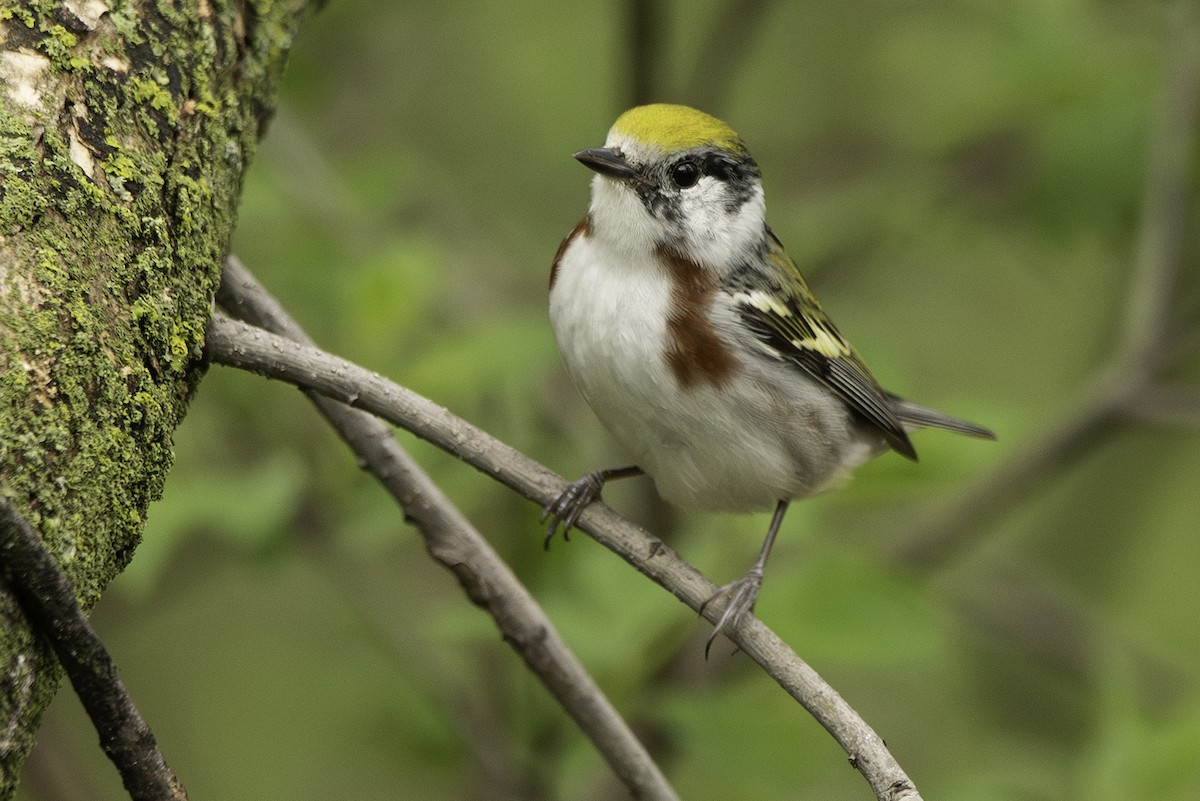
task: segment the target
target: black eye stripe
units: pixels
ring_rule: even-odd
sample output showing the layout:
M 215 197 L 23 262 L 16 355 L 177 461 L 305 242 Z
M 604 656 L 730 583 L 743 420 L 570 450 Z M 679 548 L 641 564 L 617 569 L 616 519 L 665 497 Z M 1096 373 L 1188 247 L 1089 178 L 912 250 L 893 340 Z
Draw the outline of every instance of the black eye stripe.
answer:
M 673 225 L 678 224 L 683 215 L 684 201 L 693 195 L 688 191 L 706 176 L 722 182 L 723 188 L 715 198 L 729 214 L 737 211 L 755 194 L 761 174 L 755 162 L 745 153 L 733 154 L 713 148 L 699 148 L 682 154 L 669 162 L 637 165 L 637 169 L 645 176 L 643 180 L 629 182 L 628 186 L 636 193 L 649 214 L 653 217 Z
M 688 155 L 671 166 L 669 174 L 673 183 L 680 188 L 687 188 L 695 185 L 701 176 L 708 176 L 724 182 L 739 181 L 759 176 L 759 171 L 753 159 L 736 160 L 723 153 L 716 151 L 708 151 Z
M 727 158 L 716 154 L 707 154 L 701 161 L 701 168 L 704 174 L 723 181 L 729 180 L 733 175 L 735 164 Z

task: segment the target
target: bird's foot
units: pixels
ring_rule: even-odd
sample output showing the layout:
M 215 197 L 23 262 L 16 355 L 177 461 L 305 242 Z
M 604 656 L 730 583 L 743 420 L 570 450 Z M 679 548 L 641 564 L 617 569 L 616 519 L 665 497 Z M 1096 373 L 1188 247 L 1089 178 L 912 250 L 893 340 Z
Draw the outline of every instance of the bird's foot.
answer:
M 568 485 L 566 489 L 553 501 L 544 508 L 541 518 L 541 522 L 549 521 L 543 547 L 548 549 L 551 541 L 560 530 L 565 541 L 569 539 L 569 531 L 576 523 L 583 510 L 594 501 L 600 497 L 606 478 L 604 471 L 592 471 Z
M 705 655 L 707 660 L 713 642 L 721 634 L 729 634 L 740 622 L 745 615 L 753 611 L 763 580 L 763 570 L 756 566 L 741 578 L 722 586 L 701 605 L 700 614 L 716 599 L 723 596 L 728 596 L 724 610 L 716 622 L 712 633 L 706 642 Z

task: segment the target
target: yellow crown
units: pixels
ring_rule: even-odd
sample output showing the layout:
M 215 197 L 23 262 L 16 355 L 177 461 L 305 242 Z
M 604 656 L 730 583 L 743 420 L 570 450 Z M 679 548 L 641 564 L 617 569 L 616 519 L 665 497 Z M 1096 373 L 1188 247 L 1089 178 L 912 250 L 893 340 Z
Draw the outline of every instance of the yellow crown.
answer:
M 705 113 L 686 106 L 670 104 L 651 104 L 632 108 L 621 115 L 614 124 L 613 131 L 633 138 L 642 143 L 659 148 L 665 152 L 680 151 L 705 146 L 710 146 L 741 155 L 747 151 L 740 137 L 723 121 Z

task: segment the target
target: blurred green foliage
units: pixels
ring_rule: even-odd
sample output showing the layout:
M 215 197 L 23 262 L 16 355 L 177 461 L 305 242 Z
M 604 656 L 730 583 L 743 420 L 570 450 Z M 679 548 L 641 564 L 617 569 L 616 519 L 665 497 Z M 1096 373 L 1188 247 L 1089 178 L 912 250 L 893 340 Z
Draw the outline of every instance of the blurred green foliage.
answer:
M 1127 425 L 1086 443 L 1076 460 L 1036 475 L 1036 490 L 1009 498 L 947 558 L 925 566 L 895 559 L 924 519 L 1064 421 L 1118 344 L 1137 240 L 1148 152 L 1166 76 L 1167 7 L 1147 0 L 948 0 L 770 4 L 737 52 L 712 52 L 711 27 L 728 6 L 713 0 L 660 7 L 654 99 L 702 103 L 742 133 L 766 173 L 769 219 L 836 319 L 892 390 L 993 426 L 1002 439 L 995 445 L 930 433 L 919 436 L 920 466 L 888 455 L 867 466 L 846 489 L 792 509 L 757 610 L 877 728 L 927 799 L 1194 799 L 1200 795 L 1200 551 L 1195 500 L 1200 454 L 1197 425 Z M 449 575 L 432 565 L 396 509 L 295 390 L 217 367 L 205 378 L 176 441 L 177 462 L 136 559 L 99 605 L 94 618 L 170 761 L 195 799 L 619 799 L 626 793 Z M 560 369 L 544 310 L 549 258 L 586 207 L 589 175 L 569 154 L 597 143 L 630 98 L 625 4 L 490 3 L 341 0 L 311 20 L 295 50 L 282 104 L 247 178 L 235 250 L 323 347 L 407 384 L 568 476 L 621 460 Z M 869 798 L 869 790 L 825 732 L 741 655 L 701 659 L 706 624 L 582 534 L 543 552 L 537 509 L 451 458 L 399 435 L 520 575 L 656 754 L 684 798 Z M 52 707 L 19 797 L 27 800 L 125 797 L 70 691 Z M 719 583 L 741 574 L 757 549 L 767 518 L 666 513 L 636 480 L 607 493 L 612 505 L 651 525 Z M 707 59 L 721 60 L 720 80 L 684 92 Z M 1196 290 L 1194 226 L 1188 235 L 1183 285 Z M 1194 348 L 1174 373 L 1195 385 L 1200 369 Z

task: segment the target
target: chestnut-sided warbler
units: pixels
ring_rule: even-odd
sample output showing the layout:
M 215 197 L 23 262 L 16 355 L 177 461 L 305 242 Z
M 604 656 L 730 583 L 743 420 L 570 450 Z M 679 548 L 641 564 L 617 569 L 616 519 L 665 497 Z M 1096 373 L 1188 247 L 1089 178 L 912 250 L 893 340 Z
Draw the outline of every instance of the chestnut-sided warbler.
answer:
M 824 313 L 791 258 L 766 223 L 760 170 L 737 134 L 723 121 L 685 106 L 657 104 L 632 108 L 617 119 L 602 148 L 580 150 L 573 157 L 594 171 L 590 209 L 562 243 L 554 259 L 550 282 L 550 315 L 557 343 L 570 376 L 598 417 L 631 457 L 634 466 L 592 472 L 572 484 L 544 513 L 550 520 L 546 543 L 558 529 L 567 532 L 609 479 L 648 473 L 662 497 L 682 507 L 739 512 L 775 509 L 762 549 L 746 575 L 720 588 L 709 600 L 730 596 L 709 640 L 735 625 L 756 603 L 765 563 L 789 503 L 839 485 L 861 464 L 890 448 L 915 462 L 909 431 L 930 426 L 992 439 L 990 430 L 902 399 L 882 389 L 861 358 Z

